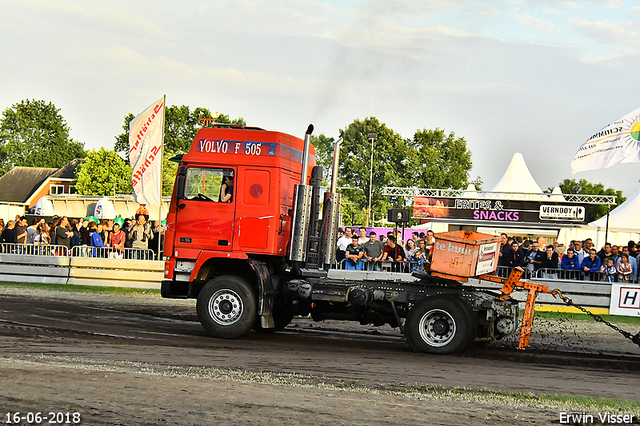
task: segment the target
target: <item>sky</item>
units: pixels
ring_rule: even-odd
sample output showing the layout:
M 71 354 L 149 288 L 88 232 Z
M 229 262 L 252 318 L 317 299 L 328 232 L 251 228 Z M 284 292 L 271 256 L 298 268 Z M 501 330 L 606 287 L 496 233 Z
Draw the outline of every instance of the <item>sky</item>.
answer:
M 579 147 L 598 129 L 640 107 L 640 1 L 596 0 L 575 1 L 529 0 L 502 1 L 440 0 L 344 0 L 318 1 L 302 0 L 80 1 L 0 0 L 0 112 L 25 99 L 41 99 L 54 104 L 71 128 L 71 138 L 85 143 L 85 148 L 112 148 L 128 113 L 138 114 L 166 93 L 167 104 L 203 107 L 247 120 L 247 124 L 303 137 L 309 123 L 314 123 L 316 133 L 334 137 L 356 119 L 375 117 L 405 138 L 412 138 L 417 130 L 439 128 L 465 138 L 474 163 L 469 179 L 481 178 L 489 191 L 504 173 L 514 153 L 520 152 L 541 189 L 558 185 L 564 179 L 584 179 L 623 191 L 628 198 L 640 187 L 638 162 L 571 175 L 570 163 Z

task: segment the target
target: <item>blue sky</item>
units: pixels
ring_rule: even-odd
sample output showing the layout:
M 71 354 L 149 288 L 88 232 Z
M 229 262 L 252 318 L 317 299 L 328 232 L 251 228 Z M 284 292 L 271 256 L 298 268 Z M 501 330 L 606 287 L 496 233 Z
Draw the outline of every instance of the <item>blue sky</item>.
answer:
M 72 129 L 72 137 L 85 143 L 88 148 L 112 147 L 127 113 L 137 113 L 166 93 L 168 104 L 198 106 L 245 118 L 249 124 L 302 136 L 309 122 L 320 132 L 333 137 L 355 119 L 374 116 L 408 139 L 421 128 L 442 128 L 466 139 L 473 156 L 472 179 L 480 175 L 487 190 L 499 180 L 514 152 L 521 152 L 538 184 L 544 189 L 566 178 L 586 179 L 620 189 L 629 197 L 639 186 L 638 163 L 571 175 L 570 162 L 578 148 L 591 134 L 612 121 L 640 107 L 638 77 L 640 66 L 640 1 L 410 1 L 406 0 L 334 1 L 281 0 L 203 1 L 0 1 L 0 111 L 27 98 L 54 102 Z

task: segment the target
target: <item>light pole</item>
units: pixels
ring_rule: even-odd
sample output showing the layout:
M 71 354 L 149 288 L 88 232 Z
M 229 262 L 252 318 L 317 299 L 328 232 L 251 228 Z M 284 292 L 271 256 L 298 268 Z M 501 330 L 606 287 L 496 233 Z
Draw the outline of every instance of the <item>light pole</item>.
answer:
M 368 201 L 368 205 L 366 221 L 366 226 L 369 227 L 370 220 L 371 214 L 372 189 L 372 181 L 373 163 L 374 143 L 377 139 L 378 133 L 374 131 L 370 131 L 372 132 L 367 132 L 367 138 L 371 140 L 370 164 L 370 172 Z

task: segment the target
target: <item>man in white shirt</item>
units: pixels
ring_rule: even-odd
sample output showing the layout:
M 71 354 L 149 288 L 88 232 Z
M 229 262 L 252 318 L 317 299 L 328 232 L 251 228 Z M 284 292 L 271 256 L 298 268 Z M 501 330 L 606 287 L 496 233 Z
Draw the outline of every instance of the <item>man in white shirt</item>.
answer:
M 359 230 L 359 238 L 358 243 L 361 245 L 365 244 L 369 239 L 366 235 L 366 228 L 364 227 L 360 227 Z
M 351 228 L 346 228 L 343 236 L 338 239 L 337 244 L 336 257 L 336 261 L 339 263 L 345 259 L 346 249 L 349 244 L 351 244 L 351 239 L 352 235 Z

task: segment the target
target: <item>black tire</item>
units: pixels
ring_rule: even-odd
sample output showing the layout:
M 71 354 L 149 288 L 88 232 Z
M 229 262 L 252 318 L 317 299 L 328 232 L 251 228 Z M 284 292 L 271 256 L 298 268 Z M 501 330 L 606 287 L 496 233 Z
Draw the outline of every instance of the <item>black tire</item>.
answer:
M 293 310 L 288 307 L 274 307 L 272 315 L 275 323 L 275 328 L 263 328 L 261 325 L 261 318 L 258 316 L 254 325 L 253 329 L 258 332 L 265 333 L 271 333 L 277 331 L 283 330 L 286 326 L 290 324 L 294 317 Z
M 422 352 L 443 354 L 459 352 L 467 347 L 475 337 L 476 321 L 470 308 L 461 300 L 453 296 L 443 295 L 427 297 L 419 301 L 408 313 L 405 326 L 405 333 L 409 344 L 415 352 Z
M 196 308 L 199 321 L 210 335 L 220 338 L 235 338 L 247 333 L 255 322 L 257 314 L 256 296 L 252 287 L 242 278 L 235 276 L 221 276 L 208 281 L 198 295 Z

